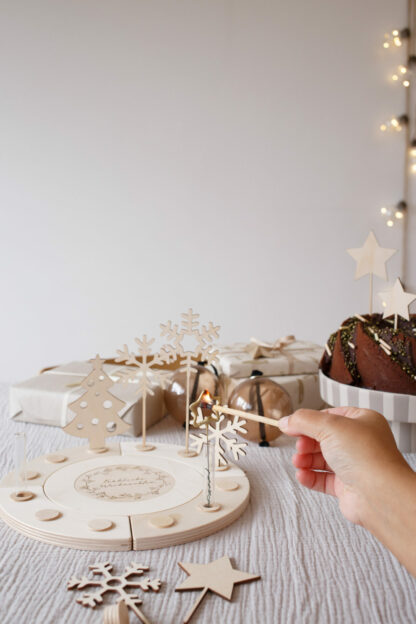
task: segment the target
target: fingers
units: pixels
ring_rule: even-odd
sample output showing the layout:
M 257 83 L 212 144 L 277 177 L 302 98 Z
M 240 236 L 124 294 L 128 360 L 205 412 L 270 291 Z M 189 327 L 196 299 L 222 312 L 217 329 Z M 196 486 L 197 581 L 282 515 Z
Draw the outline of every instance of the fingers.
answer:
M 301 469 L 297 471 L 296 476 L 297 480 L 304 486 L 313 490 L 335 496 L 335 488 L 334 483 L 335 479 L 335 475 L 331 473 L 321 472 L 316 472 L 306 469 Z
M 319 442 L 313 439 L 306 436 L 300 436 L 296 443 L 296 449 L 298 453 L 314 453 L 321 452 L 321 448 Z
M 324 456 L 320 453 L 315 453 L 299 454 L 300 453 L 293 455 L 292 460 L 293 465 L 299 469 L 322 470 L 331 471 L 331 469 L 325 460 Z
M 334 421 L 341 417 L 335 414 L 313 410 L 305 409 L 299 409 L 290 416 L 282 418 L 276 422 L 281 430 L 288 435 L 293 436 L 297 436 L 302 435 L 319 441 L 328 434 Z

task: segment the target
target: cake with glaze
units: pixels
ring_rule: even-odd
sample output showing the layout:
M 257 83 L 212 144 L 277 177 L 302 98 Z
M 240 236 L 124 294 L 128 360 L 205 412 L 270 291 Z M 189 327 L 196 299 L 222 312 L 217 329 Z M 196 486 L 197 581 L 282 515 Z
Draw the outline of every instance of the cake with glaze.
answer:
M 409 321 L 399 317 L 396 331 L 393 319 L 383 319 L 382 314 L 362 315 L 358 314 L 345 320 L 337 331 L 332 334 L 326 344 L 320 367 L 324 374 L 334 380 L 344 384 L 381 391 L 416 395 L 416 315 L 410 315 Z

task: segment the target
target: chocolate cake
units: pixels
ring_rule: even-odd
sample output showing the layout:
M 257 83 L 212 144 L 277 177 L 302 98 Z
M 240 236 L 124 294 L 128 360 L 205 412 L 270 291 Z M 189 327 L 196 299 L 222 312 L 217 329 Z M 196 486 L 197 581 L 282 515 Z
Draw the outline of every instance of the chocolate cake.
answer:
M 344 384 L 382 391 L 416 395 L 416 315 L 411 315 L 408 321 L 399 316 L 396 330 L 395 331 L 393 318 L 383 319 L 381 314 L 357 315 L 344 321 L 338 331 L 332 334 L 327 342 L 320 366 L 323 373 L 334 380 Z

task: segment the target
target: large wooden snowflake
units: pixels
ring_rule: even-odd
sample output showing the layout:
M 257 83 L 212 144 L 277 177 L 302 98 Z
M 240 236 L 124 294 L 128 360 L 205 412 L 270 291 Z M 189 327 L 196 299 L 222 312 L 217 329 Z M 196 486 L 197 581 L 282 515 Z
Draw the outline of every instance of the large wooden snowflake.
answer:
M 241 443 L 234 437 L 227 437 L 227 434 L 246 433 L 244 426 L 246 421 L 241 419 L 236 415 L 232 422 L 222 414 L 215 423 L 208 425 L 208 433 L 192 434 L 190 436 L 192 440 L 191 447 L 195 449 L 197 453 L 200 453 L 207 439 L 214 441 L 215 464 L 216 469 L 224 468 L 228 466 L 228 461 L 224 453 L 231 453 L 235 461 L 239 461 L 240 457 L 246 455 L 246 451 L 247 443 Z M 206 425 L 201 425 L 201 429 L 205 429 Z
M 199 359 L 211 364 L 216 360 L 218 353 L 213 344 L 214 340 L 219 338 L 220 326 L 214 326 L 211 321 L 206 325 L 200 325 L 199 314 L 193 312 L 191 307 L 187 312 L 182 314 L 180 326 L 169 321 L 165 324 L 161 324 L 161 336 L 166 338 L 168 342 L 163 346 L 161 351 L 168 362 L 179 360 L 180 370 L 186 371 L 185 436 L 185 455 L 191 455 L 196 454 L 189 450 L 189 414 L 190 392 L 190 375 L 192 371 L 196 371 L 196 365 Z M 186 339 L 187 344 L 183 344 Z
M 116 362 L 122 362 L 131 367 L 118 373 L 119 378 L 122 383 L 132 383 L 137 384 L 137 394 L 141 394 L 142 404 L 142 448 L 149 450 L 154 447 L 150 445 L 146 445 L 146 405 L 147 395 L 154 396 L 154 384 L 157 383 L 163 388 L 165 385 L 168 373 L 163 370 L 152 368 L 166 363 L 168 358 L 166 353 L 162 354 L 158 352 L 152 353 L 151 347 L 154 342 L 154 338 L 149 340 L 145 334 L 141 339 L 136 337 L 135 340 L 138 346 L 137 353 L 129 350 L 127 344 L 124 345 L 122 350 L 117 350 Z
M 162 582 L 158 579 L 153 580 L 148 577 L 140 578 L 144 572 L 149 571 L 148 567 L 134 562 L 127 566 L 123 574 L 119 576 L 112 574 L 113 567 L 111 563 L 106 562 L 104 563 L 98 563 L 88 566 L 94 575 L 101 575 L 103 579 L 90 579 L 85 576 L 80 578 L 75 577 L 71 577 L 67 584 L 67 590 L 79 589 L 83 589 L 88 586 L 97 587 L 97 591 L 83 593 L 81 597 L 77 599 L 77 602 L 86 607 L 94 608 L 103 602 L 103 595 L 109 592 L 116 592 L 119 596 L 119 601 L 123 599 L 125 603 L 144 624 L 150 624 L 150 622 L 138 607 L 143 603 L 136 593 L 128 593 L 127 589 L 134 588 L 139 588 L 146 592 L 150 590 L 158 592 Z

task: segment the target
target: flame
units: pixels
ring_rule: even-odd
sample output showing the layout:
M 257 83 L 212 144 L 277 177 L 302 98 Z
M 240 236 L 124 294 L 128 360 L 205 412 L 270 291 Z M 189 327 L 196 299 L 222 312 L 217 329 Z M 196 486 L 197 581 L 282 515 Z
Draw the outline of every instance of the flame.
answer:
M 212 396 L 208 390 L 204 390 L 204 391 L 201 397 L 201 402 L 204 403 L 213 403 L 214 401 Z

